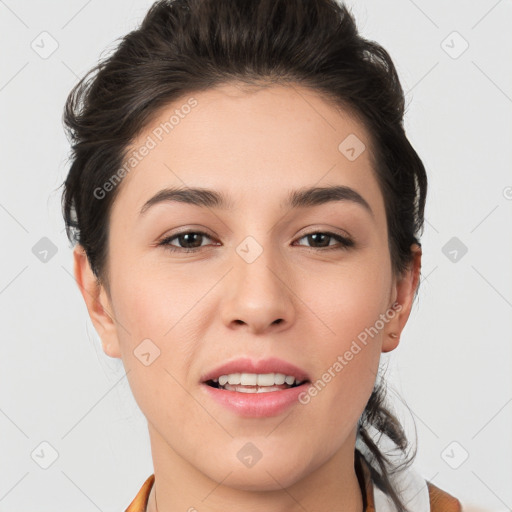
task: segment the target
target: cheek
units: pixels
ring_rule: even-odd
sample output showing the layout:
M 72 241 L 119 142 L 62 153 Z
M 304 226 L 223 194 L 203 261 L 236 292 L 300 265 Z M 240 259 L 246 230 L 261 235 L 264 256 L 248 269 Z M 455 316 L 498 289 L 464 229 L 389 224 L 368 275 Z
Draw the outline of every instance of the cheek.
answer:
M 173 274 L 172 278 L 161 271 L 153 271 L 148 268 L 131 271 L 125 265 L 123 273 L 120 266 L 115 279 L 115 289 L 112 290 L 116 316 L 120 324 L 117 330 L 123 362 L 134 398 L 147 418 L 161 418 L 164 423 L 179 428 L 181 422 L 176 422 L 179 412 L 190 407 L 190 396 L 183 390 L 196 347 L 198 324 L 190 323 L 195 314 L 194 307 L 205 291 L 205 286 L 196 285 L 181 274 Z
M 382 259 L 370 257 L 349 268 L 340 267 L 333 271 L 319 275 L 313 280 L 307 280 L 301 289 L 300 296 L 315 315 L 309 323 L 312 328 L 310 332 L 315 332 L 314 343 L 308 344 L 311 363 L 313 367 L 320 369 L 315 376 L 315 390 L 312 395 L 304 397 L 304 402 L 308 402 L 312 409 L 311 418 L 330 418 L 332 422 L 332 433 L 338 435 L 338 429 L 343 426 L 347 429 L 351 428 L 363 411 L 375 383 L 381 352 L 382 321 L 381 316 L 386 310 L 391 276 Z
M 120 261 L 112 275 L 112 296 L 115 307 L 115 315 L 120 325 L 117 329 L 123 363 L 127 371 L 132 370 L 129 375 L 134 396 L 152 394 L 150 402 L 145 399 L 146 404 L 154 404 L 159 394 L 165 403 L 164 390 L 175 390 L 180 387 L 173 378 L 184 385 L 190 377 L 190 369 L 203 340 L 206 318 L 203 314 L 206 307 L 215 312 L 215 307 L 207 306 L 210 296 L 204 297 L 207 292 L 219 280 L 211 273 L 196 279 L 189 273 L 172 270 L 167 266 L 145 265 L 126 259 Z
M 304 303 L 317 318 L 316 325 L 318 331 L 326 341 L 325 346 L 335 350 L 342 349 L 345 344 L 358 336 L 361 332 L 375 324 L 380 314 L 385 312 L 387 306 L 391 283 L 391 273 L 388 262 L 383 258 L 376 257 L 372 254 L 367 254 L 365 258 L 346 265 L 328 266 L 314 272 L 315 278 L 311 279 L 311 273 L 302 280 L 299 294 Z
M 163 343 L 168 340 L 186 324 L 188 315 L 193 314 L 193 310 L 202 296 L 208 288 L 208 282 L 196 279 L 184 272 L 170 270 L 161 266 L 157 268 L 150 265 L 141 265 L 134 261 L 120 261 L 112 275 L 113 288 L 112 293 L 116 316 L 126 329 L 117 329 L 126 341 L 126 330 L 130 333 L 129 338 L 131 344 L 140 342 L 143 338 L 151 338 Z

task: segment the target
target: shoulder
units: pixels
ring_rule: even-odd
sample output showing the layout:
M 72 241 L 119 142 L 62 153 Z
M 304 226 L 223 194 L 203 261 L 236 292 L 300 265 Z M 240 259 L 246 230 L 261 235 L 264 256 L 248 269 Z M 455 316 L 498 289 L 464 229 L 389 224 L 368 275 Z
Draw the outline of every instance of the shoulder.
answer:
M 462 507 L 459 500 L 422 477 L 421 473 L 410 467 L 405 470 L 390 475 L 390 480 L 395 490 L 399 493 L 401 500 L 411 512 L 462 512 Z M 390 497 L 373 484 L 373 502 L 366 512 L 396 512 L 396 508 Z
M 461 504 L 458 499 L 437 487 L 433 483 L 426 481 L 430 500 L 431 512 L 462 512 L 462 508 Z
M 145 481 L 135 497 L 125 511 L 126 512 L 145 512 L 150 492 L 154 482 L 155 478 L 154 474 L 151 474 Z

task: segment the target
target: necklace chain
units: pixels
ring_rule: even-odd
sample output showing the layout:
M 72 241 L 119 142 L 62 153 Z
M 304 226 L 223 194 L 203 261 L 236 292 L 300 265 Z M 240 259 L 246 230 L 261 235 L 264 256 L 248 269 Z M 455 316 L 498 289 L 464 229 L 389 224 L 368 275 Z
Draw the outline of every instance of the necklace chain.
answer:
M 157 500 L 156 493 L 156 486 L 152 489 L 154 489 L 154 495 L 155 507 L 155 511 L 158 512 Z

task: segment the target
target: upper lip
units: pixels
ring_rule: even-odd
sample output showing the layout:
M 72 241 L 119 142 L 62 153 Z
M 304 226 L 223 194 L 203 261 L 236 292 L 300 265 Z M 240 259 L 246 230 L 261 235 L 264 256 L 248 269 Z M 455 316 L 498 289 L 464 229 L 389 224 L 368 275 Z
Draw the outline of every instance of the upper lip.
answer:
M 257 374 L 280 373 L 289 376 L 294 376 L 298 382 L 309 380 L 308 374 L 303 370 L 293 364 L 278 358 L 270 358 L 259 360 L 255 360 L 245 357 L 234 359 L 214 368 L 206 373 L 201 378 L 201 382 L 205 382 L 217 378 L 222 375 L 227 375 L 235 373 L 250 373 Z

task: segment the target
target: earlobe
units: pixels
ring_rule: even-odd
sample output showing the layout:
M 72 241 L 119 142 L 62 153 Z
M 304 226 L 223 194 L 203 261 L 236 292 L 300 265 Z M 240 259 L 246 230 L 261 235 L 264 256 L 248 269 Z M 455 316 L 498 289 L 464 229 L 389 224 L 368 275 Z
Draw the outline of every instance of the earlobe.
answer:
M 91 269 L 86 253 L 82 246 L 78 245 L 73 249 L 74 269 L 75 279 L 86 304 L 88 312 L 94 327 L 101 339 L 104 352 L 111 357 L 116 358 L 121 358 L 119 343 L 116 326 L 113 315 L 109 298 L 104 286 L 100 284 L 96 276 Z
M 387 324 L 383 333 L 382 348 L 382 352 L 388 352 L 394 350 L 398 345 L 400 341 L 400 335 L 408 320 L 413 304 L 416 291 L 418 286 L 421 269 L 421 246 L 417 244 L 411 244 L 411 251 L 413 255 L 409 266 L 400 277 L 395 280 L 393 294 L 394 299 L 390 306 L 390 310 L 394 310 L 394 315 Z

